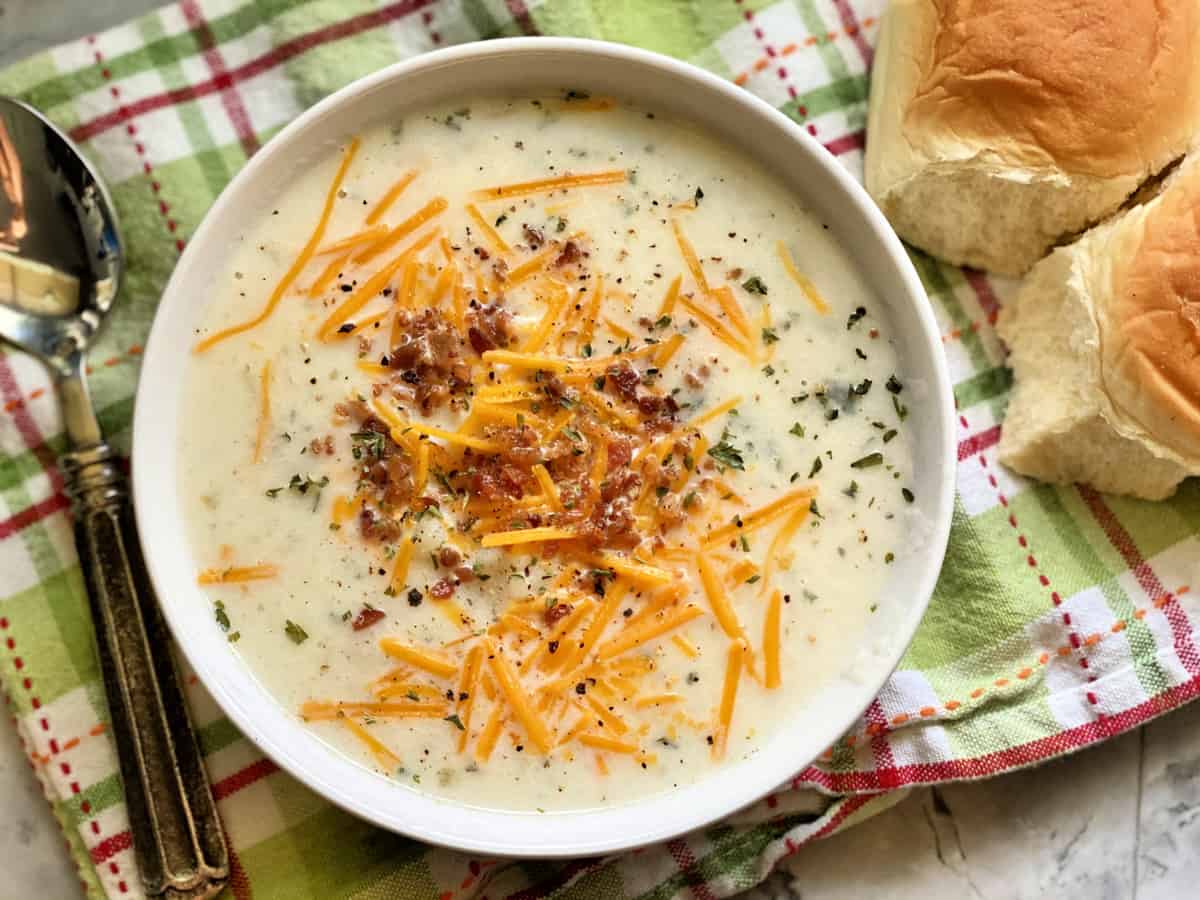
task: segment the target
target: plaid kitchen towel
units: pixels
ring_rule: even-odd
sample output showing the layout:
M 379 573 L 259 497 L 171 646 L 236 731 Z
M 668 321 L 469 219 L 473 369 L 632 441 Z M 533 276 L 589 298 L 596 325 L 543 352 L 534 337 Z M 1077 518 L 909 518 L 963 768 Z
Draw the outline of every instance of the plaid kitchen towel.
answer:
M 458 855 L 375 830 L 327 804 L 275 768 L 192 686 L 196 721 L 234 853 L 232 896 L 268 898 L 616 898 L 727 897 L 760 881 L 781 857 L 893 804 L 907 785 L 992 775 L 1106 739 L 1193 698 L 1200 689 L 1200 663 L 1193 626 L 1200 614 L 1200 480 L 1193 479 L 1169 502 L 1152 504 L 1028 482 L 996 465 L 995 452 L 1010 379 L 993 326 L 1002 297 L 1015 287 L 913 254 L 943 331 L 959 411 L 958 496 L 948 561 L 924 623 L 903 663 L 854 730 L 779 792 L 727 822 L 668 844 L 610 859 L 517 864 Z M 855 174 L 861 174 L 869 64 L 884 0 L 309 0 L 185 0 L 128 25 L 54 49 L 0 72 L 0 89 L 40 108 L 75 138 L 107 178 L 124 224 L 129 271 L 118 312 L 93 355 L 92 387 L 104 426 L 120 447 L 128 440 L 139 353 L 163 286 L 190 233 L 237 168 L 271 135 L 317 99 L 378 67 L 440 46 L 499 35 L 564 34 L 629 42 L 697 63 L 756 93 L 797 121 Z M 46 376 L 36 363 L 11 352 L 0 357 L 0 671 L 15 719 L 92 898 L 140 896 L 64 496 L 54 462 L 64 443 Z

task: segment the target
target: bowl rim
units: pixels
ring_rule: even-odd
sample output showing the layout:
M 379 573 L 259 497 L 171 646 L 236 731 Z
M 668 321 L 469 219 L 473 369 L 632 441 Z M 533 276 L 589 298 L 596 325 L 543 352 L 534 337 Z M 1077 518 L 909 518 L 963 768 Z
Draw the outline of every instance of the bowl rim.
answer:
M 720 768 L 686 787 L 661 792 L 631 804 L 543 814 L 485 809 L 450 801 L 389 781 L 407 794 L 404 802 L 389 806 L 377 800 L 379 776 L 310 735 L 347 765 L 329 765 L 351 783 L 336 783 L 330 773 L 313 771 L 303 758 L 306 742 L 295 730 L 308 728 L 291 716 L 292 741 L 253 718 L 233 688 L 236 682 L 257 681 L 251 673 L 231 673 L 234 651 L 210 659 L 188 640 L 178 600 L 159 604 L 185 659 L 222 710 L 246 737 L 291 776 L 339 807 L 378 826 L 429 843 L 468 852 L 499 856 L 556 858 L 612 853 L 673 838 L 725 817 L 765 796 L 817 757 L 827 744 L 823 739 L 794 754 L 794 762 L 761 763 L 781 734 L 767 740 L 756 756 Z M 540 53 L 581 54 L 640 66 L 693 83 L 697 90 L 718 93 L 754 114 L 771 120 L 833 185 L 834 190 L 868 226 L 876 251 L 885 253 L 902 278 L 895 291 L 904 295 L 919 328 L 932 377 L 929 403 L 947 423 L 954 421 L 953 393 L 939 332 L 926 292 L 902 244 L 862 186 L 805 130 L 759 97 L 701 68 L 651 51 L 603 41 L 576 38 L 518 37 L 463 44 L 417 55 L 354 81 L 315 104 L 283 128 L 237 173 L 205 215 L 177 263 L 162 296 L 145 348 L 133 419 L 132 479 L 135 515 L 151 580 L 159 597 L 177 597 L 170 587 L 191 584 L 190 575 L 173 572 L 155 551 L 164 515 L 153 501 L 153 408 L 165 387 L 151 385 L 148 377 L 171 357 L 162 311 L 183 302 L 186 278 L 219 235 L 212 234 L 223 211 L 310 124 L 386 84 L 399 83 L 416 73 L 473 59 L 507 54 Z M 933 512 L 920 580 L 910 586 L 912 602 L 901 622 L 902 641 L 894 639 L 875 677 L 860 681 L 862 704 L 845 712 L 828 731 L 831 740 L 846 731 L 887 681 L 914 636 L 930 600 L 948 543 L 955 486 L 954 427 L 943 423 L 939 493 L 928 505 Z M 719 784 L 731 788 L 726 797 L 706 788 Z M 897 311 L 905 306 L 897 300 L 888 305 Z

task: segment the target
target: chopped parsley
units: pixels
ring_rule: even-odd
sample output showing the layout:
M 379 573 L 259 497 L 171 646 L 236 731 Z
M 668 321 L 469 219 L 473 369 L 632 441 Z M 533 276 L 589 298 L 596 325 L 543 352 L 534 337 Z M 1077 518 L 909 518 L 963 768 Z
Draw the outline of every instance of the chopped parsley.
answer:
M 329 477 L 323 476 L 319 479 L 315 479 L 310 475 L 294 474 L 287 485 L 269 489 L 265 492 L 267 496 L 273 499 L 284 490 L 292 490 L 302 496 L 313 490 L 314 494 L 314 500 L 313 509 L 316 510 L 322 489 L 329 484 Z
M 779 336 L 773 327 L 764 327 L 761 331 L 762 342 L 768 345 L 773 344 L 779 341 Z
M 910 504 L 914 502 L 915 496 L 911 490 L 906 487 L 901 490 L 902 495 L 906 502 L 910 503 Z
M 382 458 L 384 450 L 384 434 L 371 431 L 351 433 L 353 459 L 361 459 L 364 454 L 369 457 Z
M 755 275 L 744 280 L 741 286 L 749 293 L 765 296 L 769 293 L 766 285 L 759 276 Z
M 851 463 L 851 468 L 860 469 L 872 468 L 882 464 L 883 460 L 882 454 L 878 452 L 874 452 L 860 458 Z
M 848 318 L 847 325 L 847 330 L 852 329 L 862 318 L 866 316 L 867 312 L 866 308 L 862 306 L 859 306 L 852 312 Z
M 822 470 L 823 466 L 823 462 L 820 456 L 817 456 L 812 463 L 808 477 L 810 479 L 812 478 Z
M 306 641 L 309 636 L 307 631 L 302 627 L 289 619 L 285 621 L 285 632 L 288 638 L 294 643 L 298 645 Z
M 223 632 L 228 632 L 231 626 L 231 623 L 226 611 L 223 601 L 217 600 L 214 606 L 214 616 L 217 623 Z
M 745 471 L 744 458 L 740 450 L 723 437 L 719 443 L 707 450 L 708 455 L 724 466 L 741 471 Z
M 789 434 L 793 435 L 799 438 L 805 438 L 805 430 L 802 424 L 796 421 L 789 431 Z
M 465 731 L 465 727 L 460 718 L 457 714 L 452 714 L 445 717 L 444 721 L 448 722 L 455 726 L 459 731 Z

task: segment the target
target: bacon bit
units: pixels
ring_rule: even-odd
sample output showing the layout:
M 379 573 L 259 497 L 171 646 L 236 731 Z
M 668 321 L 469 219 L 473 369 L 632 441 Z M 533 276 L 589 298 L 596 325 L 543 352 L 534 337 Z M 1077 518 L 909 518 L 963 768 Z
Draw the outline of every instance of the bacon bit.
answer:
M 503 454 L 508 457 L 509 461 L 527 469 L 537 463 L 541 456 L 539 437 L 537 433 L 529 424 L 521 426 L 492 427 L 487 430 L 488 437 L 500 445 Z M 522 481 L 527 484 L 533 484 L 533 481 Z
M 539 229 L 526 224 L 523 227 L 523 234 L 531 249 L 536 250 L 540 248 L 545 241 L 544 233 Z
M 512 315 L 499 304 L 486 304 L 476 306 L 466 317 L 468 328 L 468 337 L 471 347 L 480 355 L 490 350 L 509 346 L 512 339 L 511 328 Z
M 677 494 L 669 493 L 660 498 L 656 508 L 660 527 L 664 533 L 680 525 L 685 521 L 687 514 L 683 507 L 682 501 Z M 694 504 L 698 502 L 698 496 L 693 502 L 690 511 L 694 512 L 697 508 Z
M 611 472 L 628 465 L 632 458 L 632 445 L 629 439 L 623 438 L 618 438 L 610 441 L 607 449 L 608 459 L 608 470 Z
M 471 480 L 471 494 L 486 500 L 494 500 L 506 498 L 515 499 L 524 495 L 527 482 L 526 473 L 521 469 L 497 457 L 488 457 L 478 463 Z
M 453 547 L 447 545 L 440 548 L 438 552 L 438 562 L 441 567 L 448 568 L 453 568 L 461 562 L 462 558 L 461 554 Z
M 606 386 L 611 385 L 615 394 L 630 402 L 637 402 L 637 388 L 641 381 L 641 376 L 628 360 L 618 364 L 610 366 L 606 372 Z
M 333 439 L 331 435 L 326 435 L 322 437 L 315 438 L 309 443 L 309 452 L 316 455 L 333 455 L 335 452 L 335 447 Z
M 432 599 L 441 601 L 448 600 L 454 593 L 457 587 L 457 583 L 452 579 L 446 578 L 442 578 L 435 583 L 428 591 Z
M 384 516 L 375 508 L 364 504 L 360 511 L 358 519 L 360 532 L 364 539 L 385 543 L 390 543 L 396 541 L 402 533 L 402 525 L 396 520 Z
M 396 311 L 397 342 L 388 353 L 389 367 L 400 372 L 402 382 L 412 387 L 416 402 L 424 413 L 428 414 L 448 400 L 450 396 L 463 393 L 470 386 L 470 368 L 461 357 L 465 348 L 461 338 L 450 322 L 436 309 L 428 308 L 415 313 L 404 310 Z
M 566 242 L 554 263 L 554 267 L 561 267 L 578 263 L 582 257 L 582 253 L 577 243 L 573 239 Z
M 580 537 L 593 547 L 605 546 L 623 549 L 630 549 L 641 541 L 637 532 L 633 508 L 642 484 L 642 478 L 628 468 L 605 479 L 601 484 L 599 501 L 579 528 Z M 569 513 L 561 517 L 570 520 Z
M 364 605 L 363 609 L 356 615 L 352 622 L 352 626 L 355 631 L 360 631 L 370 627 L 385 618 L 386 614 L 384 611 L 369 605 Z
M 568 603 L 557 603 L 547 608 L 544 614 L 544 619 L 547 627 L 552 627 L 572 613 L 574 609 L 573 605 Z

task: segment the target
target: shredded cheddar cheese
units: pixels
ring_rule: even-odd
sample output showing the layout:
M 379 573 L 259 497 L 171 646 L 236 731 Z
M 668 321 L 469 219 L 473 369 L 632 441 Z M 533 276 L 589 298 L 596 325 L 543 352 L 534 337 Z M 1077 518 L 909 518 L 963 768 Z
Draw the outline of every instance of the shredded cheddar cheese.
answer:
M 292 265 L 278 282 L 260 313 L 252 319 L 223 329 L 198 342 L 192 350 L 196 353 L 203 353 L 222 341 L 255 328 L 271 315 L 284 295 L 307 265 L 324 236 L 334 203 L 350 165 L 358 151 L 361 142 L 355 137 L 345 151 L 334 178 L 327 192 L 321 214 L 308 241 Z
M 416 170 L 410 170 L 402 175 L 375 204 L 367 215 L 365 222 L 369 227 L 379 222 L 382 218 L 417 176 Z
M 257 464 L 261 458 L 267 430 L 270 424 L 271 412 L 270 395 L 271 373 L 271 364 L 269 360 L 264 363 L 260 372 L 260 409 L 253 448 L 252 461 Z
M 623 169 L 604 172 L 563 176 L 498 186 L 475 191 L 473 197 L 482 200 L 495 200 L 519 197 L 580 187 L 601 186 L 626 182 L 627 174 Z
M 764 667 L 764 685 L 769 689 L 776 689 L 782 684 L 780 664 L 780 638 L 781 590 L 775 589 L 771 594 L 764 623 L 763 647 Z
M 818 313 L 825 315 L 830 312 L 830 308 L 813 283 L 798 270 L 784 241 L 778 241 L 777 246 L 777 253 L 786 271 Z
M 254 566 L 231 567 L 220 569 L 207 569 L 198 574 L 197 583 L 204 585 L 240 583 L 274 578 L 278 573 L 278 567 L 271 564 L 259 564 Z

